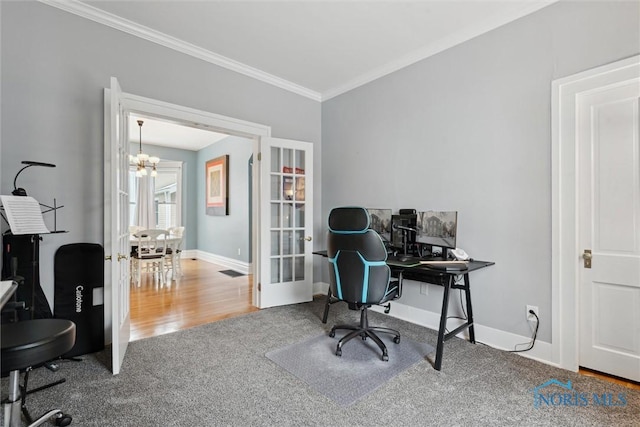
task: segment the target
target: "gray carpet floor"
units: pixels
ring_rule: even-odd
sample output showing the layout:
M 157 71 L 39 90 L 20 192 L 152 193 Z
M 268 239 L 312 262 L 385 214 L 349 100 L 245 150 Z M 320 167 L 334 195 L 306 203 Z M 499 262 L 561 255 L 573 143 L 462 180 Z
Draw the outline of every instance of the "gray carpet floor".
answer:
M 387 347 L 389 360 L 383 362 L 380 348 L 370 339 L 362 340 L 358 337 L 344 344 L 342 355 L 338 358 L 335 354 L 338 340 L 349 331 L 339 330 L 333 339 L 324 333 L 267 353 L 266 357 L 309 385 L 311 389 L 324 395 L 343 406 L 348 406 L 370 393 L 389 380 L 414 364 L 425 359 L 427 355 L 435 351 L 434 347 L 422 342 L 417 342 L 405 337 L 398 343 L 394 343 L 392 334 L 377 334 Z
M 54 373 L 41 368 L 33 371 L 31 384 L 34 388 L 65 375 L 67 383 L 29 396 L 28 404 L 35 415 L 57 406 L 74 416 L 73 426 L 211 426 L 226 425 L 249 426 L 296 426 L 305 425 L 339 426 L 368 425 L 417 426 L 427 425 L 448 426 L 490 425 L 521 426 L 640 426 L 640 392 L 607 382 L 558 369 L 509 353 L 457 339 L 449 340 L 445 346 L 442 372 L 432 368 L 432 355 L 408 368 L 350 406 L 344 407 L 316 391 L 266 357 L 266 353 L 328 331 L 333 323 L 356 323 L 359 313 L 348 311 L 345 304 L 333 304 L 327 325 L 321 324 L 322 300 L 309 303 L 268 309 L 175 333 L 130 343 L 121 373 L 114 378 L 107 367 L 110 353 L 106 351 L 86 356 L 84 362 L 63 362 L 60 370 Z M 626 406 L 605 406 L 601 405 L 534 407 L 533 389 L 551 379 L 572 383 L 573 393 L 624 395 Z M 370 324 L 398 329 L 406 338 L 435 345 L 436 335 L 433 331 L 377 313 L 370 313 Z M 3 378 L 2 389 L 6 394 L 7 384 Z

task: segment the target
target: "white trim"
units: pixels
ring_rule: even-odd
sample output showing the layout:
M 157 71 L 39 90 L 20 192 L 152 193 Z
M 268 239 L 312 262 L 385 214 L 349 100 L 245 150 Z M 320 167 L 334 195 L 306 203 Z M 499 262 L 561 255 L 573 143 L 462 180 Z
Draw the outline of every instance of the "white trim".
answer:
M 321 295 L 326 296 L 329 288 L 329 284 L 325 282 L 314 282 L 313 285 L 313 295 Z
M 200 250 L 192 250 L 188 252 L 191 254 L 191 258 L 195 257 L 199 260 L 219 265 L 233 270 L 245 274 L 249 274 L 250 270 L 250 264 L 246 262 L 241 261 L 210 253 Z M 195 253 L 195 256 L 192 255 Z
M 321 101 L 321 94 L 317 92 L 255 68 L 184 41 L 92 6 L 78 1 L 52 0 L 38 0 L 42 3 L 65 11 L 132 35 L 216 65 L 280 88 L 317 101 Z
M 617 62 L 599 67 L 557 80 L 552 82 L 552 317 L 554 321 L 552 325 L 552 361 L 562 368 L 577 371 L 579 366 L 578 341 L 578 272 L 580 256 L 577 228 L 578 221 L 577 196 L 578 175 L 576 129 L 576 100 L 580 94 L 621 81 L 632 79 L 640 73 L 640 54 Z
M 76 0 L 38 0 L 42 3 L 65 11 L 174 50 L 244 75 L 319 102 L 325 101 L 427 58 L 506 24 L 552 4 L 559 0 L 523 2 L 520 9 L 500 14 L 442 39 L 424 48 L 412 52 L 400 58 L 359 76 L 346 83 L 321 93 L 205 49 L 129 20 Z
M 521 344 L 530 342 L 530 338 L 474 323 L 474 329 L 476 341 L 498 349 L 507 351 L 526 348 Z M 389 314 L 387 315 L 437 331 L 439 327 L 440 314 L 404 304 L 393 300 Z M 534 346 L 530 351 L 515 353 L 521 356 L 554 366 L 559 367 L 552 359 L 552 344 L 537 339 Z M 329 284 L 324 282 L 315 282 L 314 287 L 314 295 L 326 295 Z M 449 330 L 457 327 L 462 321 L 455 319 L 450 319 L 448 325 Z M 384 313 L 384 307 L 373 305 L 370 310 L 380 313 Z M 466 330 L 455 336 L 464 339 L 468 339 L 468 331 Z M 446 354 L 446 343 L 444 351 Z M 435 342 L 431 343 L 435 346 Z
M 174 121 L 187 122 L 191 123 L 196 127 L 226 133 L 232 131 L 234 135 L 247 137 L 251 138 L 271 135 L 271 127 L 269 126 L 255 123 L 187 107 L 127 93 L 122 93 L 122 97 L 127 113 L 133 112 L 138 113 L 151 114 L 158 117 L 162 117 Z
M 474 328 L 476 341 L 498 349 L 506 351 L 527 348 L 521 344 L 530 342 L 531 337 L 522 336 L 475 323 Z M 414 307 L 395 301 L 391 303 L 391 312 L 387 315 L 437 331 L 439 327 L 440 317 L 440 313 L 436 313 Z M 539 361 L 546 364 L 557 366 L 551 359 L 551 344 L 540 340 L 536 340 L 534 348 L 527 352 L 515 353 L 524 357 Z M 461 320 L 449 319 L 448 328 L 452 329 L 461 324 Z M 465 330 L 455 336 L 464 339 L 468 339 L 468 331 Z M 374 305 L 371 309 L 376 312 L 383 313 L 384 307 Z

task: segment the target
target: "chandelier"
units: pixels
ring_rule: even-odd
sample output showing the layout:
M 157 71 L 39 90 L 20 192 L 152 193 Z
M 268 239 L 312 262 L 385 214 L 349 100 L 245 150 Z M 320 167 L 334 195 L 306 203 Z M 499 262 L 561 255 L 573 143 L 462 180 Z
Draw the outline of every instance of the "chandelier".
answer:
M 130 163 L 137 165 L 136 176 L 137 177 L 147 176 L 147 167 L 151 168 L 150 177 L 157 177 L 157 170 L 156 166 L 160 160 L 157 156 L 150 156 L 142 152 L 142 139 L 141 135 L 142 131 L 143 120 L 137 120 L 138 125 L 140 130 L 139 145 L 139 151 L 137 156 L 130 156 Z

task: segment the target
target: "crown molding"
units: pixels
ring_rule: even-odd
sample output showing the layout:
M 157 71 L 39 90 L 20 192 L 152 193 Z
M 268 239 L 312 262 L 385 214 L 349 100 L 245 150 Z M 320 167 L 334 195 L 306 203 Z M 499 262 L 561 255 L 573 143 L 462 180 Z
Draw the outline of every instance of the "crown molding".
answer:
M 204 49 L 192 44 L 102 10 L 88 4 L 75 0 L 37 0 L 42 3 L 93 21 L 177 51 L 269 84 L 316 101 L 321 101 L 322 97 L 320 93 L 226 57 Z
M 340 86 L 328 90 L 322 93 L 322 102 L 342 94 L 406 67 L 441 52 L 472 39 L 480 35 L 488 32 L 557 2 L 558 0 L 550 0 L 536 1 L 522 2 L 522 7 L 517 10 L 500 14 L 490 19 L 441 39 L 425 48 L 414 51 L 404 56 L 399 59 L 388 63 L 369 72 L 363 74 Z
M 522 7 L 517 10 L 504 13 L 442 39 L 424 48 L 410 53 L 397 60 L 393 61 L 366 73 L 362 74 L 342 85 L 332 88 L 320 93 L 250 66 L 207 50 L 192 44 L 107 12 L 77 0 L 37 0 L 42 3 L 158 44 L 216 65 L 319 102 L 325 101 L 371 82 L 483 34 L 559 1 L 560 0 L 522 1 Z

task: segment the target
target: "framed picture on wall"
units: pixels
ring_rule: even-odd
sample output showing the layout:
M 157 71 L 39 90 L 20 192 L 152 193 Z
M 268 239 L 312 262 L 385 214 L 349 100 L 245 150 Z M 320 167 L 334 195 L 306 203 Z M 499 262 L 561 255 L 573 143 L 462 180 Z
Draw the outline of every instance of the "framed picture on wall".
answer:
M 229 184 L 228 169 L 229 155 L 224 155 L 207 161 L 205 167 L 206 193 L 205 197 L 206 203 L 206 215 L 219 216 L 229 215 Z

